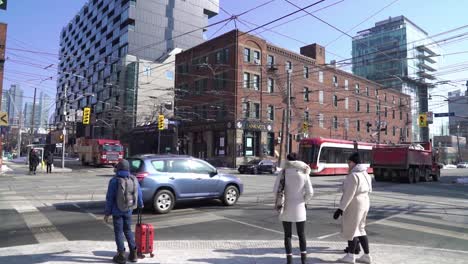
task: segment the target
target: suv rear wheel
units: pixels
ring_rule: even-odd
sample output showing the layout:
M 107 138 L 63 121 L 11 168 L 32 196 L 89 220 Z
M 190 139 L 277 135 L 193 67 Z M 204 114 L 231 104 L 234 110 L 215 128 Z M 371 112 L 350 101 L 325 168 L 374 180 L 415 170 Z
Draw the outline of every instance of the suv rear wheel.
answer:
M 226 206 L 230 206 L 234 205 L 237 201 L 239 197 L 239 191 L 237 187 L 232 185 L 228 185 L 230 186 L 227 186 L 224 192 L 222 199 L 223 204 Z
M 153 207 L 156 213 L 161 214 L 165 214 L 171 211 L 175 204 L 175 200 L 174 196 L 172 192 L 168 190 L 159 190 L 154 197 L 153 203 Z

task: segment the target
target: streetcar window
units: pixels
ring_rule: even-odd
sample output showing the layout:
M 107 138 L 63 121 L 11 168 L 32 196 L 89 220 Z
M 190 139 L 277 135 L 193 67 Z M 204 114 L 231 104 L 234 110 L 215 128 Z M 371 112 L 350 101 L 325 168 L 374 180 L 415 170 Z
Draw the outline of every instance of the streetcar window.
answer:
M 314 145 L 304 145 L 300 146 L 299 156 L 302 161 L 308 164 L 315 163 L 317 162 L 318 151 L 318 147 Z

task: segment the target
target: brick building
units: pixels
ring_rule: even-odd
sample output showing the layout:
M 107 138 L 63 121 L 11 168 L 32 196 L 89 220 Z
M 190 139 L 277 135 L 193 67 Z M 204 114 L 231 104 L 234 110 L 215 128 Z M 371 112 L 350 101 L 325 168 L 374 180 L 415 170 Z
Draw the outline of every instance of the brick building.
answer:
M 299 54 L 270 44 L 263 39 L 234 30 L 179 54 L 176 57 L 176 84 L 175 117 L 182 121 L 178 132 L 184 153 L 209 160 L 215 160 L 224 165 L 235 166 L 257 157 L 277 158 L 280 151 L 283 112 L 286 108 L 288 76 L 291 84 L 291 117 L 289 133 L 292 151 L 298 151 L 298 141 L 303 137 L 325 137 L 372 142 L 376 142 L 379 113 L 382 127 L 387 126 L 386 130 L 381 132 L 381 143 L 396 143 L 411 137 L 411 119 L 409 101 L 410 97 L 394 90 L 384 88 L 376 83 L 325 64 L 325 49 L 319 45 L 315 44 L 302 47 Z M 282 144 L 286 142 L 286 132 Z

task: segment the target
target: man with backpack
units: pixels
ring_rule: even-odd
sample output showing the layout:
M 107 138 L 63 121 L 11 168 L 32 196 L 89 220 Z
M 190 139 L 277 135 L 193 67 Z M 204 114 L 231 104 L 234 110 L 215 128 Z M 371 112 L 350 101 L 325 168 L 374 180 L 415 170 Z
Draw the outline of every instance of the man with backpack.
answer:
M 104 219 L 107 223 L 112 214 L 115 238 L 117 246 L 117 253 L 113 258 L 114 263 L 125 264 L 126 262 L 124 240 L 124 235 L 127 241 L 130 251 L 128 258 L 129 261 L 133 262 L 137 262 L 137 256 L 135 238 L 132 229 L 132 210 L 138 208 L 143 208 L 142 192 L 137 179 L 132 175 L 131 175 L 129 170 L 130 166 L 128 160 L 122 160 L 116 165 L 114 170 L 116 174 L 109 182 L 106 198 L 105 216 Z

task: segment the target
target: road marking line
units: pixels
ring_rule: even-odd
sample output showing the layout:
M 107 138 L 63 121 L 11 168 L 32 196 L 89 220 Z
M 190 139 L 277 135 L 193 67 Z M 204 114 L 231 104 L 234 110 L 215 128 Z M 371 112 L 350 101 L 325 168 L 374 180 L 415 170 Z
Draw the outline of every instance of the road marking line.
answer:
M 273 232 L 279 234 L 284 235 L 284 232 L 272 229 L 271 229 L 256 225 L 241 221 L 232 219 L 225 217 L 223 217 L 223 220 L 225 220 L 237 223 L 248 226 L 263 230 Z M 292 235 L 292 237 L 297 238 L 299 237 L 296 235 Z
M 468 224 L 459 223 L 451 221 L 446 220 L 438 219 L 427 217 L 420 216 L 418 215 L 407 214 L 399 216 L 398 217 L 398 218 L 402 218 L 410 220 L 414 220 L 423 222 L 428 223 L 430 223 L 442 225 L 450 227 L 455 227 L 464 228 L 468 229 Z
M 113 229 L 113 225 L 110 224 L 102 220 L 104 219 L 102 218 L 100 218 L 94 214 L 85 209 L 80 207 L 80 206 L 75 203 L 72 204 L 72 205 L 77 208 L 83 211 L 93 218 L 99 221 L 102 221 L 104 222 L 104 224 L 112 229 Z
M 394 221 L 390 220 L 386 220 L 386 221 L 381 222 L 378 224 L 392 227 L 420 232 L 442 236 L 450 237 L 464 240 L 468 240 L 468 234 L 461 233 L 443 229 L 436 228 L 414 224 L 411 224 Z

